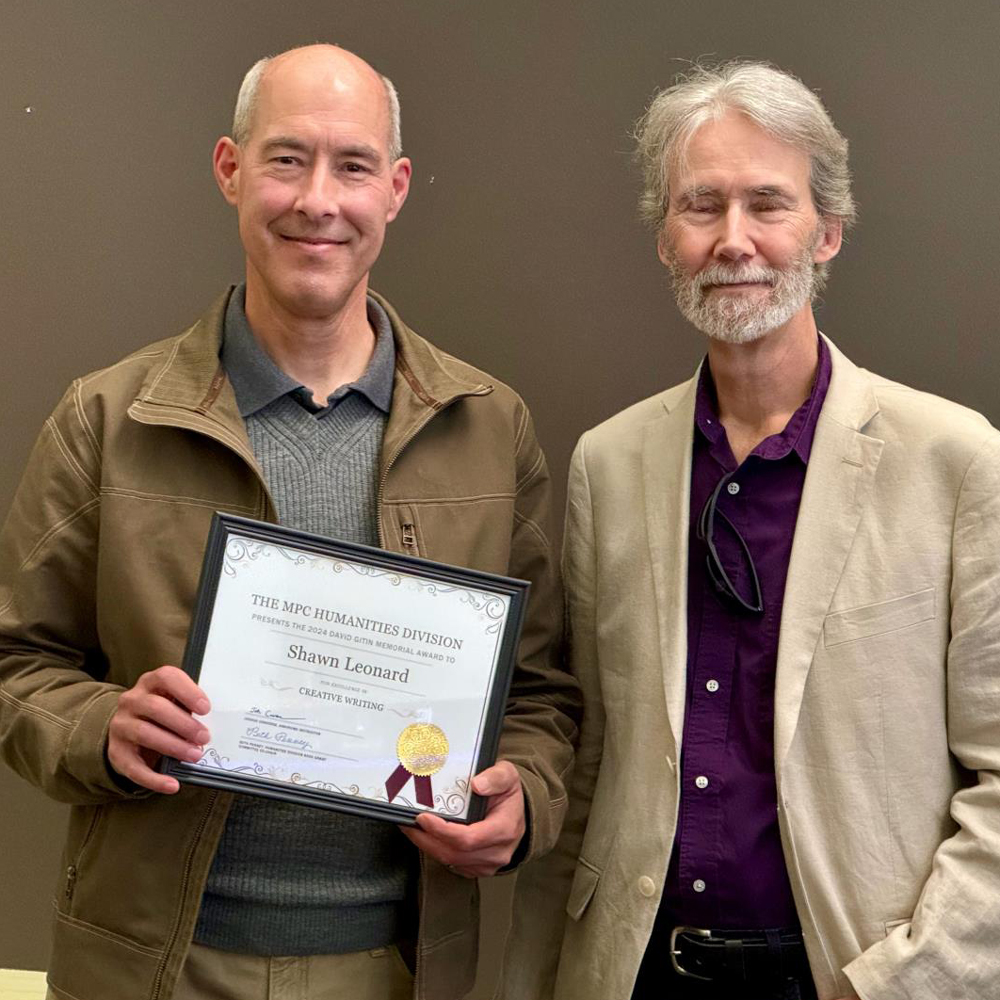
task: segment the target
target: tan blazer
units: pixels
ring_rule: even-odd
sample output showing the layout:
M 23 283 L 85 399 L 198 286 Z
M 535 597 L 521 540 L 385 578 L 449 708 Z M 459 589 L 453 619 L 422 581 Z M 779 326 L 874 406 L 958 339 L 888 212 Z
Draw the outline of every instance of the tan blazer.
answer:
M 1000 984 L 1000 437 L 981 415 L 858 369 L 831 345 L 834 371 L 814 440 L 790 559 L 780 634 L 775 695 L 775 756 L 782 844 L 820 1000 L 858 995 L 866 1000 L 998 1000 Z M 521 870 L 502 995 L 509 1000 L 628 1000 L 652 929 L 675 832 L 686 673 L 686 595 L 690 470 L 696 378 L 631 407 L 581 437 L 571 465 L 564 557 L 573 661 L 586 696 L 586 712 L 567 826 L 554 854 Z

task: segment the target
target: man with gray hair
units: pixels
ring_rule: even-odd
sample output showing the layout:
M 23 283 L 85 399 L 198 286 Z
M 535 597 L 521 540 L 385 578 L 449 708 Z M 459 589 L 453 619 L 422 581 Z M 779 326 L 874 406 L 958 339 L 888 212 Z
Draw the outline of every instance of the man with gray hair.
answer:
M 525 404 L 510 388 L 436 348 L 408 328 L 390 304 L 368 288 L 368 274 L 407 195 L 412 164 L 401 155 L 398 102 L 393 86 L 360 58 L 335 46 L 313 45 L 256 63 L 240 89 L 232 135 L 218 140 L 213 163 L 218 188 L 237 212 L 247 275 L 189 329 L 76 382 L 44 427 L 0 538 L 0 754 L 27 780 L 73 807 L 55 916 L 48 996 L 62 1000 L 458 1000 L 473 986 L 478 939 L 477 879 L 550 848 L 560 827 L 575 728 L 576 687 L 559 667 L 555 649 L 563 615 L 548 533 L 549 477 Z M 500 737 L 499 762 L 471 780 L 488 805 L 483 820 L 465 826 L 422 812 L 413 828 L 179 783 L 154 767 L 162 755 L 197 762 L 211 734 L 200 719 L 211 708 L 203 691 L 180 668 L 208 530 L 215 509 L 278 522 L 288 527 L 531 581 L 532 589 Z
M 992 1000 L 1000 994 L 997 901 L 1000 885 L 1000 435 L 979 414 L 856 368 L 816 327 L 812 305 L 854 214 L 845 141 L 814 94 L 793 76 L 761 63 L 738 62 L 696 69 L 656 96 L 636 130 L 646 184 L 642 203 L 684 316 L 708 337 L 707 357 L 692 379 L 631 407 L 581 437 L 571 465 L 563 562 L 573 665 L 585 695 L 585 715 L 566 828 L 554 854 L 521 870 L 504 992 L 508 1000 L 685 1000 Z

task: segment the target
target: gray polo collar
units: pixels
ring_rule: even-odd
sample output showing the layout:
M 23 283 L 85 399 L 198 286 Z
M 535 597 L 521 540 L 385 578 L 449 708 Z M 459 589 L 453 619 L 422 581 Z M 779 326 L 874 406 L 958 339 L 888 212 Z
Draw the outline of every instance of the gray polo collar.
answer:
M 384 309 L 371 296 L 367 296 L 367 316 L 376 336 L 376 346 L 367 369 L 357 381 L 339 387 L 329 396 L 325 408 L 316 406 L 308 389 L 281 370 L 261 346 L 251 330 L 245 315 L 245 285 L 241 284 L 234 289 L 226 310 L 220 359 L 232 384 L 241 417 L 246 418 L 285 394 L 291 394 L 295 400 L 318 417 L 326 416 L 350 392 L 359 392 L 384 413 L 388 413 L 391 405 L 395 359 L 395 349 L 390 321 Z

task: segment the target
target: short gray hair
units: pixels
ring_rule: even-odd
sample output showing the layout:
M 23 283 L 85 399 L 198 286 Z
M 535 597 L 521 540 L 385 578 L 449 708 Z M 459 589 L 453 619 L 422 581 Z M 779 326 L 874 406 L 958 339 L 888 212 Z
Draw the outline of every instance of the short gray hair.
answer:
M 767 63 L 736 60 L 716 65 L 698 65 L 677 78 L 672 86 L 658 92 L 635 127 L 636 156 L 643 170 L 645 187 L 640 199 L 640 213 L 656 232 L 663 227 L 669 198 L 668 181 L 670 169 L 682 164 L 690 142 L 702 125 L 721 119 L 729 109 L 743 114 L 774 138 L 799 149 L 810 157 L 810 188 L 815 207 L 821 216 L 839 219 L 845 230 L 855 223 L 857 211 L 851 194 L 847 140 L 839 133 L 819 98 L 796 77 Z
M 275 56 L 267 56 L 257 61 L 245 75 L 237 96 L 232 127 L 232 137 L 236 144 L 242 146 L 249 138 L 258 100 L 260 83 L 266 68 Z M 402 155 L 400 102 L 396 88 L 388 77 L 378 74 L 385 89 L 387 106 L 389 114 L 389 158 L 392 163 Z

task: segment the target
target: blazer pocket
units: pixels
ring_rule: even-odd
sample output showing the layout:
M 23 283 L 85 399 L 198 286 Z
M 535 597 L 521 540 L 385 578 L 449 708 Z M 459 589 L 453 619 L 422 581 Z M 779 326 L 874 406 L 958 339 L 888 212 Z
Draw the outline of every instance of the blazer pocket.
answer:
M 892 931 L 901 926 L 910 924 L 912 919 L 911 917 L 906 917 L 883 922 L 884 930 L 886 936 L 888 936 Z M 907 936 L 910 936 L 908 931 Z
M 897 631 L 935 618 L 935 592 L 932 587 L 912 594 L 874 604 L 829 614 L 824 621 L 824 645 L 828 647 Z
M 600 872 L 581 857 L 578 860 L 566 907 L 567 914 L 574 920 L 581 919 L 595 892 L 600 878 Z

